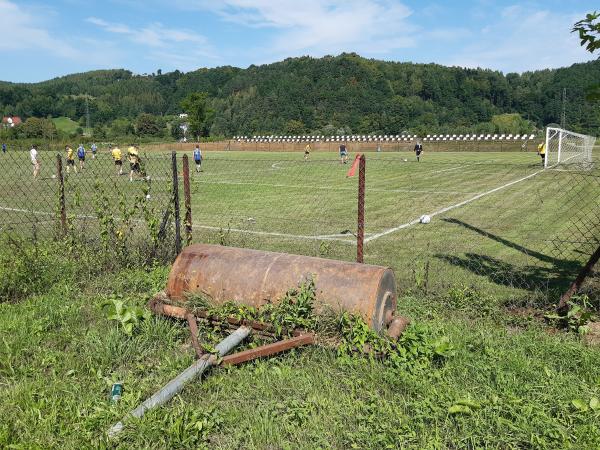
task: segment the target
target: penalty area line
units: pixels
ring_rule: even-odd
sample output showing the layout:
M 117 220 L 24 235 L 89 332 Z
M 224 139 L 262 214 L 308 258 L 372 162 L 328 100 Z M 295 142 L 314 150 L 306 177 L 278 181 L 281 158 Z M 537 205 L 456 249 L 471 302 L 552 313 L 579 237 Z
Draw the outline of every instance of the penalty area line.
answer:
M 342 238 L 343 234 L 321 235 L 298 235 L 285 233 L 249 230 L 235 228 L 231 228 L 203 225 L 198 225 L 194 224 L 193 228 L 200 228 L 214 231 L 223 230 L 240 233 L 265 236 L 281 237 L 294 239 L 317 240 L 323 240 L 343 242 L 352 245 L 356 245 L 356 241 Z
M 458 203 L 438 210 L 428 214 L 431 217 L 433 217 L 468 204 L 488 195 L 492 194 L 499 191 L 524 181 L 536 176 L 545 170 L 540 170 L 529 175 L 510 182 L 490 190 L 480 193 L 468 199 Z M 414 220 L 372 235 L 365 239 L 364 242 L 367 243 L 400 230 L 414 225 L 420 222 L 420 219 L 414 219 Z

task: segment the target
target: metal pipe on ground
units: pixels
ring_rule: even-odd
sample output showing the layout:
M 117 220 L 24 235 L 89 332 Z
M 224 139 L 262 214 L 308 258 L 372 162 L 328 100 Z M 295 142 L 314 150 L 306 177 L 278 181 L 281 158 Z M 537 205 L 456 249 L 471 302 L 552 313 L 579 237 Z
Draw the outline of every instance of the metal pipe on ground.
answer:
M 210 367 L 216 364 L 219 356 L 223 356 L 227 354 L 250 334 L 251 330 L 250 328 L 242 326 L 222 341 L 215 348 L 218 354 L 214 355 L 207 355 L 197 361 L 168 383 L 163 388 L 132 411 L 127 415 L 136 418 L 140 418 L 144 415 L 146 411 L 167 402 L 183 389 L 185 384 L 201 374 Z M 114 437 L 121 432 L 124 426 L 123 421 L 119 421 L 110 428 L 108 432 L 109 437 Z
M 396 285 L 394 273 L 387 267 L 296 255 L 204 244 L 197 244 L 185 248 L 176 259 L 169 275 L 166 294 L 171 301 L 186 303 L 188 293 L 199 293 L 208 297 L 217 304 L 230 301 L 259 308 L 269 303 L 276 303 L 281 300 L 289 289 L 310 278 L 314 279 L 316 290 L 315 309 L 317 313 L 330 309 L 337 312 L 345 311 L 361 316 L 372 329 L 382 332 L 393 321 L 397 303 Z
M 203 319 L 215 323 L 226 323 L 231 326 L 238 327 L 243 325 L 251 328 L 260 335 L 266 335 L 275 336 L 275 329 L 273 325 L 268 323 L 244 319 L 232 316 L 224 318 L 223 317 L 211 316 L 209 312 L 205 310 L 199 310 L 191 311 L 185 308 L 164 303 L 166 295 L 164 293 L 160 293 L 149 301 L 146 306 L 156 314 L 177 319 L 187 320 L 193 335 L 197 335 L 197 327 L 193 330 L 194 326 L 190 324 L 190 316 L 195 319 Z M 302 330 L 294 330 L 291 334 L 298 336 L 306 332 Z M 198 345 L 192 338 L 192 344 L 198 354 Z M 292 331 L 283 329 L 283 332 Z

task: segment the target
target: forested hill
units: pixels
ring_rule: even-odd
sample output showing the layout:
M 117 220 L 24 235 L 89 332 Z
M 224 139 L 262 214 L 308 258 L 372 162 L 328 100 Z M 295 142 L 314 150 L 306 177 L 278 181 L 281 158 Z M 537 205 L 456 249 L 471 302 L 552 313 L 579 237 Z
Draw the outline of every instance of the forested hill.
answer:
M 92 126 L 109 129 L 115 120 L 132 120 L 142 113 L 166 116 L 181 112 L 180 101 L 192 92 L 208 92 L 215 113 L 210 129 L 210 134 L 228 136 L 240 134 L 295 133 L 308 132 L 330 134 L 338 132 L 369 133 L 480 131 L 493 131 L 498 128 L 498 114 L 517 113 L 537 127 L 560 121 L 562 89 L 567 88 L 567 125 L 570 129 L 597 134 L 600 123 L 599 105 L 584 101 L 586 87 L 600 80 L 600 60 L 559 69 L 507 74 L 485 69 L 469 69 L 428 64 L 398 63 L 366 59 L 354 54 L 343 54 L 339 56 L 290 58 L 281 62 L 244 69 L 225 67 L 202 69 L 184 74 L 178 71 L 163 74 L 135 75 L 125 70 L 96 71 L 72 75 L 34 84 L 0 83 L 0 112 L 28 117 L 66 116 L 81 123 L 86 110 L 87 95 Z

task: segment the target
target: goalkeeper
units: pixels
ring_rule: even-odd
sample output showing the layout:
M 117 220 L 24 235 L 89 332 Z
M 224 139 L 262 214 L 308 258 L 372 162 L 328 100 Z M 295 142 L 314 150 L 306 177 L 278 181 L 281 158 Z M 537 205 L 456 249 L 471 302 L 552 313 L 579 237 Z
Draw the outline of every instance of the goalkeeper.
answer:
M 546 157 L 546 146 L 545 142 L 543 142 L 538 145 L 538 156 L 539 154 L 542 160 L 542 166 L 545 167 Z

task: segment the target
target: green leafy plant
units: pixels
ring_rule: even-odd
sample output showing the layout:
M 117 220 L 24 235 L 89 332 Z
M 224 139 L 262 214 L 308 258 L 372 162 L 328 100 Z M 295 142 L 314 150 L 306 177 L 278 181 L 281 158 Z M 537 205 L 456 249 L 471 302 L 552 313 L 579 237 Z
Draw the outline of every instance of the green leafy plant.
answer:
M 568 308 L 563 312 L 546 314 L 544 317 L 556 326 L 567 329 L 572 332 L 576 332 L 580 334 L 585 334 L 588 330 L 587 324 L 591 321 L 597 318 L 592 306 L 587 295 L 580 296 L 573 296 L 571 300 L 567 302 Z
M 231 226 L 230 222 L 228 222 L 227 226 L 228 227 L 224 228 L 221 227 L 218 232 L 218 236 L 219 244 L 223 246 L 227 246 L 230 245 L 231 239 Z
M 447 337 L 443 336 L 436 340 L 432 339 L 427 329 L 420 325 L 410 325 L 403 333 L 397 341 L 385 335 L 380 335 L 369 327 L 362 318 L 345 312 L 340 319 L 340 330 L 342 341 L 338 348 L 338 355 L 343 357 L 358 353 L 365 353 L 382 359 L 385 363 L 395 367 L 416 368 L 429 366 L 434 361 L 440 361 L 453 355 L 454 348 Z
M 331 250 L 331 243 L 329 242 L 324 241 L 320 241 L 319 246 L 319 256 L 324 257 L 328 256 L 330 254 Z
M 229 302 L 216 306 L 211 306 L 210 300 L 202 296 L 190 296 L 189 299 L 192 304 L 201 309 L 206 309 L 211 316 L 225 320 L 229 317 L 233 317 L 239 320 L 243 320 L 263 322 L 273 325 L 275 336 L 280 337 L 289 336 L 295 329 L 300 328 L 308 330 L 314 329 L 316 325 L 316 318 L 313 311 L 313 306 L 316 295 L 315 283 L 312 278 L 302 283 L 296 288 L 288 290 L 283 298 L 276 304 L 270 303 L 260 308 Z
M 479 316 L 487 315 L 491 312 L 493 303 L 490 298 L 484 295 L 474 287 L 465 285 L 458 285 L 460 286 L 455 286 L 450 289 L 444 299 L 448 306 L 454 309 L 459 310 L 472 312 Z
M 412 268 L 413 279 L 416 287 L 425 293 L 427 293 L 428 289 L 429 279 L 429 270 L 430 266 L 429 259 L 425 261 L 421 261 L 414 265 Z
M 126 335 L 131 336 L 143 320 L 147 320 L 152 316 L 148 310 L 132 305 L 127 305 L 121 298 L 111 298 L 109 301 L 105 302 L 102 306 L 107 315 L 107 319 L 117 321 L 120 325 L 122 330 Z

